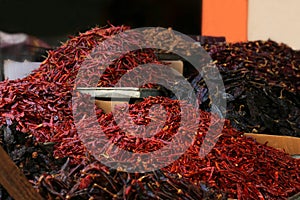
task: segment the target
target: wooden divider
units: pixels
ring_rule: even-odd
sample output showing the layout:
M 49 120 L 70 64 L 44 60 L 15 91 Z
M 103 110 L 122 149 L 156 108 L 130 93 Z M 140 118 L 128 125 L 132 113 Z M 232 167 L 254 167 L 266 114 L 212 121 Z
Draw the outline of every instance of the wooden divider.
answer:
M 0 183 L 15 200 L 42 200 L 42 198 L 37 191 L 34 190 L 32 186 L 28 181 L 25 176 L 21 171 L 14 163 L 6 153 L 0 145 Z

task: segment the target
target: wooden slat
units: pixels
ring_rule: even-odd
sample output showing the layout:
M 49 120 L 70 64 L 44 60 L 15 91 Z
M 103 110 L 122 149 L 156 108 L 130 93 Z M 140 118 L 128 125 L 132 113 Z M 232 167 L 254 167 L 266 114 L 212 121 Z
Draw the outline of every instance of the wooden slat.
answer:
M 0 183 L 15 200 L 42 200 L 42 197 L 36 192 L 32 186 L 28 181 L 25 176 L 14 163 L 0 145 Z

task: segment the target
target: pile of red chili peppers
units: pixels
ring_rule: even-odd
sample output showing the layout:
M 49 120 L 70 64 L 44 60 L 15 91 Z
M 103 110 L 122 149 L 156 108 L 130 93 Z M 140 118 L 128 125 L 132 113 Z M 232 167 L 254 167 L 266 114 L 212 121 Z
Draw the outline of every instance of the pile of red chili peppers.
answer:
M 300 191 L 300 161 L 291 157 L 287 154 L 266 145 L 260 144 L 253 139 L 245 136 L 240 132 L 232 128 L 229 121 L 226 120 L 222 134 L 218 136 L 219 138 L 217 143 L 209 154 L 204 158 L 199 158 L 199 151 L 204 139 L 209 139 L 209 135 L 206 135 L 208 128 L 213 120 L 217 120 L 217 117 L 203 111 L 200 111 L 198 128 L 194 128 L 192 124 L 188 124 L 185 130 L 192 134 L 196 132 L 195 139 L 193 143 L 184 155 L 170 165 L 162 169 L 163 171 L 181 175 L 181 176 L 197 186 L 202 181 L 206 182 L 210 186 L 221 190 L 228 194 L 228 197 L 242 199 L 284 199 Z M 123 149 L 134 152 L 142 152 L 146 153 L 158 150 L 168 143 L 176 132 L 179 126 L 180 116 L 180 108 L 177 100 L 172 100 L 166 97 L 149 97 L 140 103 L 127 106 L 116 107 L 114 113 L 115 118 L 126 118 L 122 123 L 116 123 L 111 113 L 105 114 L 100 112 L 98 117 L 102 129 L 111 142 Z M 150 106 L 154 104 L 160 104 L 166 107 L 166 119 L 154 109 L 151 118 L 159 124 L 165 121 L 164 125 L 158 132 L 156 126 L 147 131 L 157 133 L 152 137 L 144 139 L 129 134 L 137 131 L 131 129 L 130 119 L 132 119 L 140 125 L 145 125 L 149 123 L 149 115 L 145 114 Z M 87 132 L 86 138 L 97 134 L 97 129 L 90 124 L 87 119 L 85 125 L 90 127 Z M 97 141 L 93 141 L 89 148 L 97 152 L 102 153 L 102 146 L 97 145 Z M 113 156 L 114 152 L 105 152 L 106 157 Z M 128 111 L 130 115 L 126 116 L 124 110 Z M 136 162 L 136 160 L 128 160 L 128 162 Z M 170 159 L 176 155 L 170 155 Z M 174 149 L 174 154 L 176 153 L 176 149 Z
M 6 80 L 0 83 L 0 121 L 2 125 L 8 122 L 16 123 L 18 129 L 22 132 L 31 134 L 40 142 L 52 142 L 56 144 L 54 154 L 57 158 L 69 157 L 72 164 L 76 165 L 89 158 L 87 151 L 81 140 L 85 135 L 78 136 L 73 120 L 72 106 L 78 108 L 88 102 L 82 102 L 82 105 L 72 105 L 72 92 L 74 85 L 74 81 L 81 64 L 94 47 L 106 39 L 130 28 L 123 26 L 117 27 L 111 26 L 107 28 L 95 28 L 72 38 L 56 50 L 50 51 L 48 57 L 36 71 L 24 79 L 10 81 Z M 217 117 L 199 110 L 199 123 L 196 127 L 192 124 L 188 124 L 185 129 L 196 138 L 185 154 L 173 163 L 162 169 L 166 172 L 177 174 L 185 180 L 197 185 L 202 181 L 206 182 L 210 187 L 222 190 L 230 197 L 241 199 L 285 199 L 300 191 L 300 161 L 292 158 L 287 154 L 266 145 L 259 144 L 231 127 L 229 121 L 225 121 L 224 129 L 220 135 L 217 143 L 210 153 L 203 159 L 198 156 L 200 148 L 209 126 L 213 120 L 217 120 Z M 116 117 L 125 119 L 121 125 L 116 123 L 111 113 L 104 114 L 100 108 L 96 108 L 99 123 L 87 123 L 90 120 L 85 118 L 84 111 L 79 113 L 82 117 L 83 125 L 90 126 L 89 136 L 97 133 L 97 128 L 100 124 L 105 136 L 113 143 L 124 149 L 134 152 L 149 152 L 154 151 L 168 144 L 178 129 L 180 120 L 180 108 L 178 101 L 165 97 L 149 97 L 140 103 L 127 106 L 116 107 Z M 150 63 L 159 63 L 152 49 L 130 52 L 115 61 L 107 69 L 99 81 L 98 86 L 113 86 L 122 75 L 141 64 Z M 155 119 L 163 124 L 161 130 L 154 130 L 155 135 L 144 140 L 127 133 L 133 131 L 129 122 L 132 118 L 136 124 L 145 125 Z M 154 109 L 149 119 L 150 106 L 160 104 L 165 110 L 165 115 Z M 88 146 L 102 148 L 91 142 Z M 123 115 L 126 108 L 130 114 Z

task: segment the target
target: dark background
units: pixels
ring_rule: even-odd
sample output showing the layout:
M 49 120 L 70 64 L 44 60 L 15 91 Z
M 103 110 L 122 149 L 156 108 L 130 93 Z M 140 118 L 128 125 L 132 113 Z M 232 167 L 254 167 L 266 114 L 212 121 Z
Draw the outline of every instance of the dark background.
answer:
M 159 26 L 167 28 L 171 27 L 175 30 L 187 34 L 199 35 L 201 32 L 201 0 L 53 0 L 49 1 L 35 0 L 0 0 L 0 30 L 11 33 L 16 32 L 22 32 L 39 37 L 52 45 L 57 45 L 61 41 L 66 40 L 67 36 L 76 34 L 80 31 L 82 32 L 95 26 L 105 26 L 109 20 L 113 25 L 120 25 L 122 24 L 129 25 L 133 28 L 150 26 L 154 27 Z

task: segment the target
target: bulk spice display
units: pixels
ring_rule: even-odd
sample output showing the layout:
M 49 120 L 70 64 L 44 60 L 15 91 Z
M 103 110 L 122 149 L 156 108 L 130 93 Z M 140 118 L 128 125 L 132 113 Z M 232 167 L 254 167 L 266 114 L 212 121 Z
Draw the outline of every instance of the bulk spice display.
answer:
M 41 165 L 35 172 L 29 170 L 25 173 L 37 190 L 47 199 L 80 199 L 84 198 L 97 199 L 106 197 L 110 199 L 197 199 L 206 196 L 213 199 L 229 197 L 243 199 L 285 199 L 300 191 L 300 161 L 292 158 L 285 153 L 264 145 L 259 144 L 250 138 L 244 137 L 242 133 L 232 128 L 229 121 L 225 121 L 225 125 L 216 145 L 205 158 L 199 158 L 199 150 L 204 138 L 209 139 L 206 133 L 209 126 L 217 117 L 204 111 L 200 111 L 200 122 L 196 128 L 192 125 L 188 126 L 195 139 L 191 146 L 178 160 L 162 169 L 144 174 L 132 174 L 110 169 L 95 161 L 85 148 L 76 132 L 72 112 L 72 91 L 75 78 L 82 62 L 96 45 L 113 35 L 128 29 L 124 26 L 116 27 L 112 26 L 107 28 L 96 28 L 74 37 L 57 49 L 49 52 L 49 56 L 35 72 L 24 79 L 0 82 L 1 101 L 0 106 L 1 120 L 4 130 L 8 124 L 14 134 L 23 134 L 26 139 L 23 150 L 12 151 L 11 145 L 20 142 L 15 140 L 20 136 L 7 136 L 7 132 L 2 131 L 2 146 L 11 146 L 7 149 L 11 157 L 20 152 L 22 162 L 15 161 L 21 169 L 29 169 L 31 159 L 41 158 L 49 155 L 49 167 Z M 150 97 L 138 104 L 116 107 L 115 115 L 126 119 L 119 128 L 114 120 L 112 113 L 103 113 L 100 108 L 95 108 L 99 122 L 106 136 L 113 143 L 121 148 L 134 152 L 149 152 L 154 151 L 168 144 L 176 132 L 180 118 L 180 108 L 177 100 L 173 100 L 167 97 Z M 140 64 L 151 63 L 158 63 L 153 50 L 147 49 L 130 52 L 113 62 L 100 79 L 97 86 L 113 86 L 122 75 Z M 147 139 L 140 139 L 122 130 L 130 130 L 131 124 L 125 122 L 132 118 L 139 125 L 147 125 L 152 118 L 160 121 L 167 120 L 157 134 Z M 155 108 L 149 120 L 149 108 L 155 104 L 161 104 L 165 109 L 167 118 L 163 119 Z M 54 145 L 53 155 L 39 149 L 48 144 Z M 296 92 L 297 88 L 287 84 L 286 91 Z M 129 111 L 129 116 L 123 116 L 125 108 Z M 112 75 L 118 73 L 116 80 Z M 60 164 L 67 158 L 66 164 Z M 281 91 L 284 97 L 287 92 Z M 90 126 L 89 122 L 82 125 Z M 96 130 L 91 125 L 91 130 Z M 146 87 L 154 87 L 153 84 Z M 31 154 L 31 158 L 25 158 Z M 73 105 L 79 107 L 83 105 Z

